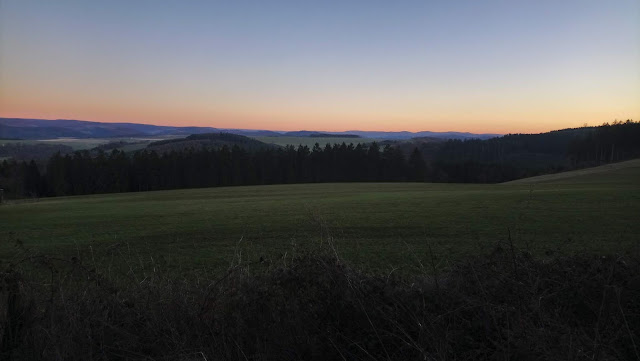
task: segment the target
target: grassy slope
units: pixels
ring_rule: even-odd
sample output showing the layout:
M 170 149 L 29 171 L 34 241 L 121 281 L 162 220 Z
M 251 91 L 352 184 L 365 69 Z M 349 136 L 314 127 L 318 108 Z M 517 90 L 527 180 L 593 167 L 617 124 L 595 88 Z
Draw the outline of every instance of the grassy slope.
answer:
M 582 169 L 578 170 L 538 176 L 506 182 L 503 184 L 532 184 L 553 182 L 558 183 L 586 183 L 584 182 L 594 183 L 598 182 L 603 183 L 618 183 L 626 179 L 632 181 L 634 180 L 640 182 L 640 180 L 637 176 L 637 169 L 640 168 L 640 158 L 632 160 L 608 164 L 596 167 Z
M 441 263 L 471 254 L 484 253 L 506 237 L 509 229 L 517 246 L 539 252 L 560 248 L 565 250 L 622 251 L 637 243 L 640 235 L 640 162 L 630 162 L 628 166 L 559 181 L 534 184 L 465 185 L 457 184 L 421 184 L 415 183 L 367 184 L 359 183 L 283 185 L 200 189 L 43 199 L 38 202 L 0 205 L 0 258 L 8 257 L 17 237 L 27 246 L 47 252 L 70 256 L 78 249 L 106 246 L 120 242 L 147 254 L 160 254 L 169 259 L 185 261 L 194 266 L 204 265 L 225 266 L 239 249 L 245 257 L 273 256 L 292 251 L 292 246 L 318 245 L 330 232 L 340 253 L 352 262 L 363 263 L 386 269 L 427 260 L 430 244 Z

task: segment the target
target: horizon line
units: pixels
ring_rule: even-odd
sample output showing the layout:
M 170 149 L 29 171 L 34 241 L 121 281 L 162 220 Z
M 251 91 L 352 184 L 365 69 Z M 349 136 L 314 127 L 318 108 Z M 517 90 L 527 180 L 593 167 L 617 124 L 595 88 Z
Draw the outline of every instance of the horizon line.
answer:
M 35 118 L 13 117 L 0 116 L 0 119 L 33 120 L 56 121 L 72 121 L 107 124 L 123 124 L 144 125 L 169 128 L 173 127 L 178 128 L 210 128 L 220 130 L 234 130 L 257 131 L 269 131 L 278 133 L 297 132 L 315 132 L 338 133 L 360 132 L 391 133 L 411 133 L 413 134 L 426 132 L 435 133 L 456 133 L 482 135 L 496 135 L 519 134 L 539 134 L 544 132 L 527 132 L 529 133 L 518 132 L 514 133 L 510 132 L 505 133 L 493 132 L 478 132 L 451 130 L 442 131 L 424 130 L 415 131 L 405 130 L 390 131 L 388 130 L 374 130 L 352 129 L 343 131 L 327 130 L 308 130 L 304 129 L 290 130 L 277 130 L 262 128 L 223 128 L 212 126 L 190 125 L 162 125 L 149 123 L 137 122 L 101 121 L 80 119 L 60 118 Z M 577 127 L 569 128 L 555 129 L 547 130 L 546 132 L 554 131 L 566 129 L 574 129 Z M 587 127 L 592 127 L 598 125 L 587 125 Z

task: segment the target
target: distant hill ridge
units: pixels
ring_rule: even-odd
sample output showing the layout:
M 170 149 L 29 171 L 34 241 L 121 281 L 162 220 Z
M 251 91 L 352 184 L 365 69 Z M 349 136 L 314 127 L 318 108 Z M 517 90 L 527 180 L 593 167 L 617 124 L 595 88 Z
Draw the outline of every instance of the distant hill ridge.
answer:
M 361 138 L 361 136 L 353 134 L 338 134 L 318 133 L 313 133 L 309 135 L 309 137 L 314 138 Z
M 324 137 L 357 137 L 381 139 L 408 139 L 416 137 L 431 137 L 445 139 L 490 139 L 501 134 L 479 134 L 463 132 L 432 132 L 428 131 L 416 132 L 403 131 L 399 132 L 368 131 L 324 132 L 303 130 L 291 132 L 284 132 L 268 130 L 234 129 L 228 129 L 208 127 L 186 127 L 166 126 L 132 123 L 109 123 L 62 119 L 53 120 L 39 119 L 7 118 L 0 118 L 0 139 L 49 139 L 66 137 L 73 138 L 106 138 L 187 135 L 221 132 L 249 136 L 273 136 L 320 137 L 319 133 Z
M 184 138 L 162 140 L 150 143 L 145 149 L 161 152 L 174 151 L 179 151 L 191 148 L 195 149 L 206 148 L 219 148 L 225 146 L 231 147 L 237 145 L 246 150 L 253 150 L 276 147 L 274 145 L 268 144 L 246 136 L 229 133 L 218 132 L 214 133 L 194 134 Z

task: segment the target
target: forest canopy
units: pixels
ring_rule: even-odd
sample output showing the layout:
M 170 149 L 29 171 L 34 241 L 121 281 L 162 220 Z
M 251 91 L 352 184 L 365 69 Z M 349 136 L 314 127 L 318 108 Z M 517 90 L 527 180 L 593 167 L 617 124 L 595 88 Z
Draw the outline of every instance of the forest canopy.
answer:
M 44 162 L 4 160 L 0 164 L 0 185 L 7 198 L 76 195 L 84 194 L 245 185 L 331 182 L 425 182 L 496 183 L 542 174 L 581 168 L 640 157 L 640 122 L 627 121 L 599 126 L 562 130 L 539 134 L 511 134 L 487 140 L 452 140 L 435 143 L 362 144 L 318 144 L 314 146 L 258 147 L 248 138 L 237 135 L 219 135 L 213 138 L 226 140 L 217 147 L 170 148 L 162 153 L 151 148 L 131 153 L 120 151 L 79 151 L 69 154 L 57 153 Z M 207 139 L 206 134 L 186 138 L 191 141 Z

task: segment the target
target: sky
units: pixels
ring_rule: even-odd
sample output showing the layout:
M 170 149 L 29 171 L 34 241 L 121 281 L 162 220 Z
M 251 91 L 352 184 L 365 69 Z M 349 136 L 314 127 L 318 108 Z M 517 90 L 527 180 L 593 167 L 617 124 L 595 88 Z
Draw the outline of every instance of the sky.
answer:
M 251 129 L 343 131 L 349 130 L 412 131 L 466 131 L 480 133 L 532 133 L 629 119 L 640 120 L 640 1 L 630 0 L 380 1 L 303 1 L 207 1 L 111 0 L 107 1 L 65 0 L 0 0 L 0 117 L 63 119 Z

